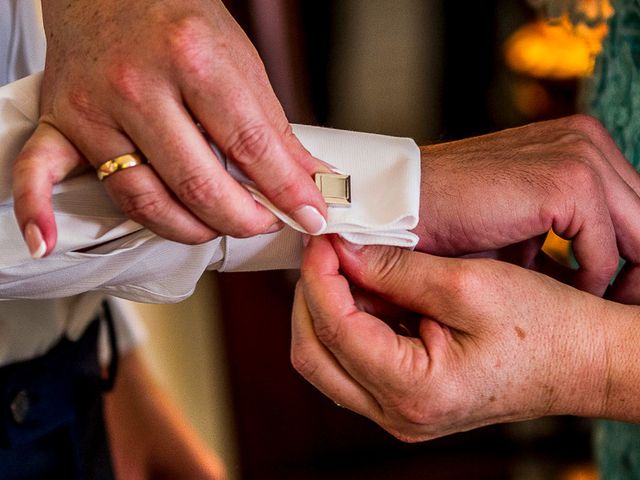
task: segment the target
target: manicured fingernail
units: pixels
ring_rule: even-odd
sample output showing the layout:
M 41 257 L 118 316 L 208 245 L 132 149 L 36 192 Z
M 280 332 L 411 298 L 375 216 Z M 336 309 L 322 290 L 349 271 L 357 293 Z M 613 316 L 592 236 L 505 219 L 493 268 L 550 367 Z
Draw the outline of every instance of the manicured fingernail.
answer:
M 319 162 L 323 164 L 333 172 L 341 175 L 347 175 L 346 173 L 335 166 L 325 161 L 321 160 L 318 159 Z
M 279 232 L 283 227 L 284 229 L 284 223 L 280 221 L 277 221 L 272 225 L 263 233 L 268 234 Z
M 310 241 L 311 236 L 304 234 L 302 236 L 303 247 L 307 247 Z
M 24 238 L 30 252 L 30 255 L 35 259 L 39 259 L 43 257 L 46 252 L 47 246 L 44 240 L 40 229 L 35 223 L 29 222 L 26 226 L 24 230 Z
M 326 220 L 324 218 L 317 209 L 308 205 L 303 207 L 302 207 L 295 211 L 292 216 L 295 221 L 306 230 L 306 232 L 312 235 L 317 235 L 323 233 L 327 226 Z

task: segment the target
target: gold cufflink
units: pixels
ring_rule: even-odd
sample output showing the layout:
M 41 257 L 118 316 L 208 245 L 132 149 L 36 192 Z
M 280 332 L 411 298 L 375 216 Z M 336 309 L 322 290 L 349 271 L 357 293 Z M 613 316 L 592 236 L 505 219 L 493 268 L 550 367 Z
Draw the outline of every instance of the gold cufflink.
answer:
M 350 176 L 346 175 L 330 173 L 316 173 L 314 176 L 315 182 L 322 194 L 326 203 L 330 206 L 335 206 L 348 207 L 351 203 L 351 187 Z

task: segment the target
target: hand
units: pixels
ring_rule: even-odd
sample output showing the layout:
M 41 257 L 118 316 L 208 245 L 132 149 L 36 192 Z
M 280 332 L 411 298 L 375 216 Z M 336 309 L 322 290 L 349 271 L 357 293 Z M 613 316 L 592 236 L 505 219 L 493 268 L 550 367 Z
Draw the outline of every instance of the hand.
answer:
M 525 267 L 535 267 L 544 237 L 551 227 L 561 237 L 573 240 L 573 251 L 581 267 L 571 283 L 576 287 L 598 295 L 603 294 L 617 269 L 620 255 L 629 262 L 610 293 L 618 300 L 630 303 L 640 303 L 640 198 L 640 177 L 619 151 L 605 130 L 595 119 L 585 116 L 573 116 L 455 142 L 423 147 L 423 176 L 420 221 L 416 231 L 421 238 L 418 249 L 436 255 L 456 255 L 488 251 L 496 258 L 507 258 Z
M 272 90 L 257 52 L 219 0 L 138 0 L 128 3 L 121 0 L 43 1 L 45 27 L 48 41 L 47 61 L 42 90 L 40 125 L 17 161 L 14 172 L 15 184 L 16 216 L 33 253 L 44 242 L 48 254 L 56 243 L 56 231 L 50 202 L 51 186 L 85 161 L 96 167 L 111 158 L 140 149 L 151 163 L 111 175 L 103 181 L 112 198 L 128 216 L 168 239 L 188 243 L 202 243 L 221 233 L 242 237 L 276 230 L 282 225 L 222 168 L 199 128 L 199 124 L 228 157 L 237 163 L 271 201 L 311 233 L 321 233 L 325 224 L 326 206 L 310 175 L 315 171 L 327 171 L 327 167 L 311 156 L 296 139 Z
M 408 441 L 424 440 L 489 424 L 560 414 L 600 416 L 610 403 L 607 394 L 616 381 L 609 381 L 608 369 L 616 356 L 629 356 L 606 347 L 606 325 L 614 325 L 622 317 L 621 310 L 634 309 L 632 328 L 638 323 L 635 308 L 614 304 L 574 289 L 545 276 L 506 263 L 482 259 L 448 259 L 386 247 L 365 247 L 355 250 L 339 239 L 312 238 L 304 255 L 301 279 L 297 287 L 293 315 L 292 363 L 303 376 L 338 404 L 368 417 L 399 438 Z M 417 337 L 399 335 L 379 316 L 391 317 L 396 324 L 400 309 L 385 305 L 385 301 L 406 309 L 400 320 L 406 326 L 417 318 Z M 347 277 L 367 293 L 353 295 Z M 628 393 L 622 403 L 628 412 L 635 402 Z

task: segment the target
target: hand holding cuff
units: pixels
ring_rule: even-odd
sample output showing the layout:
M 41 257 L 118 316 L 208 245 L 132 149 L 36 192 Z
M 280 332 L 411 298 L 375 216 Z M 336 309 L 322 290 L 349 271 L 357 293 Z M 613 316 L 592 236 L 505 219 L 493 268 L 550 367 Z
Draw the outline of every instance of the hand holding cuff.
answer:
M 351 176 L 351 193 L 352 201 L 349 207 L 329 207 L 325 233 L 337 233 L 350 242 L 362 245 L 385 245 L 414 248 L 419 238 L 409 231 L 417 225 L 420 196 L 420 151 L 414 141 L 410 139 L 308 126 L 293 125 L 294 133 L 313 156 L 333 165 Z M 296 268 L 299 264 L 301 248 L 300 238 L 289 229 L 282 232 L 245 239 L 227 238 L 223 270 L 258 270 L 276 268 Z M 278 210 L 260 193 L 252 189 L 255 198 L 293 229 L 305 233 L 303 229 L 289 217 Z M 244 181 L 245 177 L 235 165 L 228 163 L 227 169 L 238 181 Z

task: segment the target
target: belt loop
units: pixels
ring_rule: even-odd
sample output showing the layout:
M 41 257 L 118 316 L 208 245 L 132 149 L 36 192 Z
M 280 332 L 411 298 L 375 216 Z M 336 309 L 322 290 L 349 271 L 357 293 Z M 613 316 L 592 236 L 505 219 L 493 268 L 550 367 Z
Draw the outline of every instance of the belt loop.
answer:
M 101 321 L 105 322 L 111 356 L 107 370 L 107 374 L 106 378 L 102 378 L 102 391 L 109 391 L 113 389 L 118 368 L 119 358 L 119 353 L 117 341 L 117 337 L 114 323 L 110 306 L 108 301 L 104 300 L 102 303 L 102 314 L 99 316 Z

